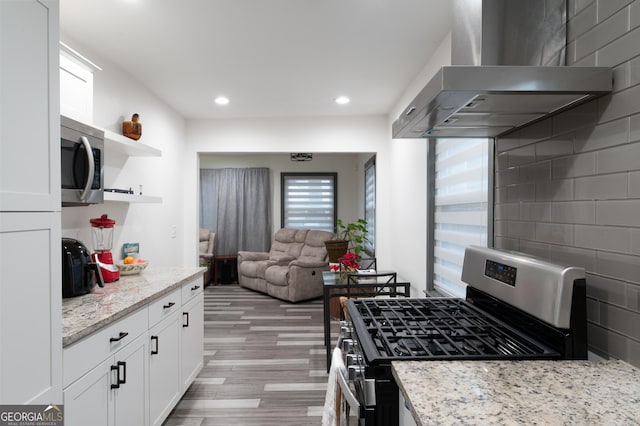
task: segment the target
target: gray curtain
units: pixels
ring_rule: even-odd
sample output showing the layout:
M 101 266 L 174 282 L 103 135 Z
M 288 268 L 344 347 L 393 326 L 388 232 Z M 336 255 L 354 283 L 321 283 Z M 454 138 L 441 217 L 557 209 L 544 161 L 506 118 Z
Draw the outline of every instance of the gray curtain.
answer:
M 223 169 L 200 169 L 200 223 L 202 228 L 206 228 L 216 233 L 216 255 L 230 255 L 242 250 L 251 251 L 268 251 L 271 243 L 270 187 L 269 168 L 244 168 L 236 169 L 227 168 Z

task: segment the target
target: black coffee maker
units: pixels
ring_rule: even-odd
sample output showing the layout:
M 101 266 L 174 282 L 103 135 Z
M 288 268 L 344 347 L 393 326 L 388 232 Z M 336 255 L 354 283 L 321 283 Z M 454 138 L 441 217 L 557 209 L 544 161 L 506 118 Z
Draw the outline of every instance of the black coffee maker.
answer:
M 104 282 L 98 264 L 92 261 L 89 251 L 83 243 L 75 239 L 67 238 L 62 238 L 62 294 L 63 298 L 78 296 L 90 293 L 96 284 L 101 287 L 104 287 Z

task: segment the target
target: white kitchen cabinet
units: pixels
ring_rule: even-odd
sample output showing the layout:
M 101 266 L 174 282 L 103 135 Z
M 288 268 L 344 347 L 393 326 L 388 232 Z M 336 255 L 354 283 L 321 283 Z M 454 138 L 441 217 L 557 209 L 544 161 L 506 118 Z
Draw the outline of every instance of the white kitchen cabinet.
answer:
M 61 300 L 61 253 L 60 212 L 27 212 L 23 213 L 0 213 L 0 270 L 2 274 L 0 289 L 0 404 L 45 404 L 62 402 L 62 373 Z
M 181 361 L 181 370 L 182 392 L 185 392 L 197 376 L 203 367 L 204 352 L 204 297 L 201 288 L 202 289 L 201 278 L 199 283 L 189 284 L 185 285 L 187 289 L 200 286 L 200 292 L 190 300 L 183 304 L 182 312 Z
M 150 420 L 152 425 L 161 425 L 181 397 L 180 363 L 180 341 L 182 325 L 180 312 L 175 311 L 150 329 L 149 334 L 150 338 L 149 381 Z
M 27 1 L 8 0 L 0 2 L 0 61 L 2 68 L 0 75 L 0 142 L 0 211 L 59 211 L 61 207 L 60 192 L 60 139 L 58 62 L 59 12 L 57 0 Z
M 65 425 L 71 426 L 100 425 L 108 426 L 123 425 L 148 425 L 148 389 L 147 336 L 146 332 L 96 366 L 64 390 L 65 420 Z
M 2 274 L 0 289 L 0 404 L 62 404 L 61 264 L 60 135 L 58 65 L 59 9 L 58 0 L 24 1 L 0 1 L 0 121 L 0 270 Z
M 110 387 L 113 380 L 113 374 L 111 368 L 113 361 L 111 358 L 101 363 L 70 386 L 64 389 L 65 424 L 69 426 L 76 425 L 109 426 L 114 426 L 115 422 L 113 407 L 113 395 Z

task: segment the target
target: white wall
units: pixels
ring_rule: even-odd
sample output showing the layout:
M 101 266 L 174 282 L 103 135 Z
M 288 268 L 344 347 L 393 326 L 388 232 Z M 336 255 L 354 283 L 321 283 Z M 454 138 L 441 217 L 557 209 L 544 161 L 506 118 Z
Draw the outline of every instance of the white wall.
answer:
M 163 204 L 133 204 L 106 202 L 100 205 L 84 207 L 63 207 L 62 212 L 62 233 L 64 237 L 79 238 L 91 251 L 92 247 L 89 219 L 106 213 L 117 222 L 114 240 L 114 259 L 120 259 L 122 244 L 126 242 L 139 242 L 141 246 L 141 257 L 149 260 L 151 265 L 176 266 L 183 265 L 184 232 L 181 228 L 183 211 L 181 156 L 185 132 L 185 120 L 139 82 L 106 59 L 98 56 L 77 42 L 62 35 L 60 39 L 104 69 L 94 74 L 94 125 L 120 133 L 123 119 L 130 119 L 131 113 L 138 112 L 143 126 L 140 142 L 162 150 L 162 157 L 126 157 L 105 152 L 105 183 L 107 187 L 130 188 L 138 190 L 138 185 L 143 184 L 143 194 L 162 196 Z M 177 225 L 177 238 L 170 238 L 171 225 Z
M 200 154 L 200 169 L 229 168 L 265 167 L 270 168 L 270 182 L 272 219 L 272 234 L 281 227 L 281 172 L 306 172 L 310 173 L 319 172 L 337 173 L 338 217 L 351 221 L 364 216 L 362 205 L 364 198 L 363 188 L 364 184 L 363 174 L 364 170 L 357 154 L 340 153 L 332 154 L 314 154 L 312 161 L 304 162 L 292 162 L 289 157 L 289 153 L 263 154 L 237 154 L 218 153 L 214 154 Z M 369 157 L 374 154 L 368 153 Z
M 377 202 L 377 236 L 386 242 L 384 246 L 380 245 L 380 255 L 388 256 L 393 267 L 403 278 L 412 283 L 411 294 L 415 297 L 425 296 L 423 292 L 426 288 L 427 222 L 426 218 L 427 196 L 427 173 L 426 169 L 428 140 L 422 139 L 390 139 L 388 161 L 381 165 L 385 174 L 392 179 L 384 184 L 384 188 L 390 194 L 386 203 Z M 449 34 L 442 42 L 437 50 L 399 99 L 389 116 L 389 130 L 392 123 L 409 104 L 442 65 L 450 65 L 451 49 L 451 38 Z

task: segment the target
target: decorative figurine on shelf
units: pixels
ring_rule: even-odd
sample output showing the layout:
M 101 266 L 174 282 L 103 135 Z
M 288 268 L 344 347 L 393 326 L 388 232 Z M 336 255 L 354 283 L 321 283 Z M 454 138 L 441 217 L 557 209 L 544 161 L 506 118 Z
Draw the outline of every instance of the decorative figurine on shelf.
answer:
M 136 140 L 140 139 L 142 132 L 142 126 L 139 121 L 139 114 L 134 113 L 130 121 L 124 121 L 122 124 L 122 131 L 123 135 L 132 139 Z

